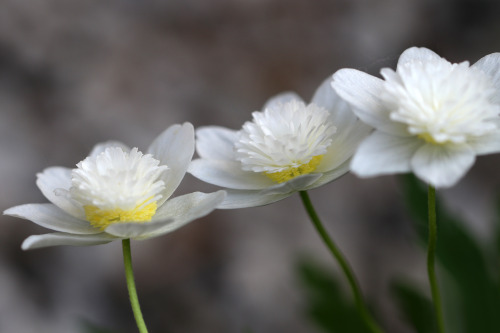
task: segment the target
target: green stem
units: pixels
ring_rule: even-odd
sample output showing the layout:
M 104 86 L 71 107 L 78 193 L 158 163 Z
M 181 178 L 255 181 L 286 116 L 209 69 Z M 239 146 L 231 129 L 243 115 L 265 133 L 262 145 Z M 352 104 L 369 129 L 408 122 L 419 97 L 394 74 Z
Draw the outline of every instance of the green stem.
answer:
M 141 312 L 135 285 L 132 263 L 130 244 L 130 239 L 123 239 L 122 242 L 124 262 L 126 279 L 129 295 L 130 301 L 136 322 L 140 333 L 148 333 L 148 331 Z
M 354 297 L 357 309 L 368 328 L 374 333 L 383 333 L 382 329 L 377 324 L 369 313 L 363 299 L 361 291 L 353 272 L 347 261 L 342 253 L 330 237 L 321 222 L 312 204 L 307 191 L 300 191 L 299 193 L 305 208 L 314 226 L 325 244 L 335 259 L 336 259 L 349 283 Z
M 437 235 L 436 210 L 435 188 L 429 185 L 428 190 L 428 214 L 429 230 L 427 262 L 428 277 L 431 289 L 432 299 L 434 304 L 435 312 L 437 320 L 438 330 L 441 333 L 445 333 L 441 299 L 436 276 L 435 269 L 435 258 Z

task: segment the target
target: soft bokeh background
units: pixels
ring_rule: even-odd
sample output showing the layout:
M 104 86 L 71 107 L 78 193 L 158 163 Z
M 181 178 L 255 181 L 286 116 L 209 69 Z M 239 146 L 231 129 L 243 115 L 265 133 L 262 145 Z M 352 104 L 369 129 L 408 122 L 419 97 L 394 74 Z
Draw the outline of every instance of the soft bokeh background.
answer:
M 75 1 L 55 0 L 2 0 L 0 16 L 0 210 L 22 203 L 46 201 L 35 186 L 35 173 L 55 164 L 71 167 L 84 158 L 95 143 L 113 138 L 143 149 L 168 125 L 188 121 L 197 126 L 215 124 L 237 129 L 274 94 L 290 89 L 309 99 L 320 82 L 341 67 L 354 67 L 376 75 L 381 67 L 394 66 L 401 51 L 413 45 L 429 47 L 451 61 L 478 60 L 481 56 L 500 50 L 500 3 L 495 0 L 333 0 L 304 1 L 296 0 L 196 0 L 174 1 L 144 0 Z M 313 258 L 333 271 L 337 269 L 310 224 L 296 195 L 284 201 L 265 207 L 233 211 L 218 211 L 172 234 L 152 240 L 132 243 L 135 271 L 141 305 L 151 332 L 261 332 L 320 332 L 304 315 L 304 297 L 294 269 L 300 257 Z M 135 332 L 124 279 L 120 242 L 88 248 L 64 247 L 22 252 L 19 245 L 26 236 L 46 231 L 26 221 L 0 215 L 0 333 L 78 333 L 85 322 L 117 332 Z M 366 293 L 389 332 L 412 332 L 400 319 L 388 294 L 388 282 L 395 277 L 408 277 L 426 286 L 425 258 L 400 198 L 401 190 L 397 177 L 380 177 L 364 181 L 350 175 L 310 193 L 328 228 L 350 260 Z M 500 183 L 498 156 L 482 157 L 458 186 L 440 193 L 453 212 L 467 216 L 473 232 L 487 241 L 490 235 L 494 196 Z M 216 189 L 187 176 L 178 193 Z

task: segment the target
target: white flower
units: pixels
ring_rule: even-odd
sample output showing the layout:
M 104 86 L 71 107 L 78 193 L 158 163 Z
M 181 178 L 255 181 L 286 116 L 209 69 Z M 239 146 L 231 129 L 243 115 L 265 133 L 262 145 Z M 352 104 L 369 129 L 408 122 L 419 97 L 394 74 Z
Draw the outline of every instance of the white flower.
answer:
M 127 238 L 142 239 L 158 236 L 172 231 L 195 219 L 210 213 L 225 197 L 224 190 L 208 194 L 197 192 L 181 196 L 168 200 L 183 179 L 194 152 L 194 129 L 190 123 L 169 127 L 152 143 L 145 156 L 136 148 L 131 149 L 118 142 L 108 142 L 96 145 L 88 157 L 77 164 L 77 168 L 51 167 L 37 175 L 37 184 L 42 193 L 53 203 L 39 204 L 26 204 L 7 209 L 4 214 L 26 219 L 57 232 L 47 234 L 30 236 L 22 244 L 23 250 L 58 245 L 96 245 Z
M 359 118 L 376 129 L 360 146 L 352 161 L 351 170 L 358 175 L 364 177 L 395 173 L 403 173 L 412 171 L 422 180 L 435 187 L 448 187 L 454 185 L 467 171 L 473 165 L 476 155 L 500 152 L 500 53 L 494 53 L 484 57 L 472 66 L 467 62 L 452 64 L 428 49 L 414 47 L 403 52 L 399 59 L 396 72 L 385 67 L 381 72 L 385 81 L 353 69 L 343 69 L 335 72 L 332 86 L 338 94 L 354 107 L 354 111 Z
M 331 88 L 331 78 L 318 88 L 310 104 L 306 104 L 295 93 L 284 93 L 269 100 L 261 111 L 253 112 L 253 121 L 246 122 L 241 130 L 237 131 L 215 126 L 203 127 L 196 130 L 197 140 L 196 148 L 200 158 L 192 161 L 188 171 L 196 177 L 206 182 L 227 188 L 227 197 L 218 208 L 235 208 L 250 207 L 268 204 L 285 198 L 297 191 L 312 189 L 334 180 L 348 171 L 350 159 L 360 141 L 367 136 L 371 129 L 356 118 L 347 103 L 340 99 Z

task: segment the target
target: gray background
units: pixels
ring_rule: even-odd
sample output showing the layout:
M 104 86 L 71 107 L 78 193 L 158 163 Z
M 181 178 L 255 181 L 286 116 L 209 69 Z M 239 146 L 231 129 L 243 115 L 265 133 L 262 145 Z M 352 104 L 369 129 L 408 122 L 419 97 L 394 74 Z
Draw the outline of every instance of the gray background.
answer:
M 333 0 L 237 0 L 133 1 L 1 0 L 0 13 L 0 210 L 27 202 L 46 202 L 35 185 L 35 173 L 54 165 L 71 167 L 84 158 L 95 143 L 113 138 L 143 149 L 168 125 L 190 121 L 196 126 L 214 124 L 237 129 L 270 97 L 285 90 L 294 90 L 308 100 L 321 81 L 341 67 L 355 67 L 376 75 L 381 67 L 394 66 L 400 53 L 409 46 L 427 46 L 451 61 L 475 60 L 500 49 L 499 2 L 492 0 Z M 337 270 L 310 224 L 296 195 L 279 203 L 259 208 L 216 212 L 172 234 L 152 240 L 132 243 L 135 271 L 141 305 L 151 332 L 211 333 L 240 332 L 249 327 L 255 332 L 316 332 L 304 315 L 303 293 L 294 271 L 298 259 L 304 255 L 315 259 L 333 271 Z M 24 252 L 19 249 L 24 237 L 47 231 L 27 221 L 0 216 L 0 333 L 58 333 L 79 332 L 80 321 L 88 321 L 116 332 L 135 332 L 124 280 L 120 243 L 85 248 L 63 247 Z M 400 320 L 388 295 L 387 285 L 393 277 L 408 277 L 426 287 L 425 259 L 400 198 L 401 186 L 396 177 L 381 177 L 363 181 L 350 174 L 310 193 L 328 228 L 351 262 L 367 295 L 372 299 L 389 332 L 411 332 Z M 494 196 L 500 183 L 498 156 L 481 157 L 472 170 L 456 187 L 439 193 L 453 211 L 466 216 L 474 233 L 488 241 L 491 228 Z M 177 193 L 216 189 L 187 176 Z

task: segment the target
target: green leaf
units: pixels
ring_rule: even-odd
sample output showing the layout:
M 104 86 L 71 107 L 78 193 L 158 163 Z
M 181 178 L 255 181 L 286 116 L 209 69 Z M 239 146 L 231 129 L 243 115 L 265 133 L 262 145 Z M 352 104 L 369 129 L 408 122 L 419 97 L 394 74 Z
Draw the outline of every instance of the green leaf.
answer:
M 425 296 L 418 290 L 407 282 L 399 281 L 391 283 L 391 292 L 396 300 L 398 307 L 402 314 L 404 319 L 414 328 L 417 333 L 433 333 L 437 332 L 437 328 L 431 300 Z
M 306 294 L 306 312 L 308 316 L 323 332 L 336 333 L 369 333 L 370 331 L 365 325 L 356 308 L 352 299 L 346 297 L 344 291 L 335 277 L 330 273 L 309 261 L 302 260 L 298 266 L 298 273 Z

